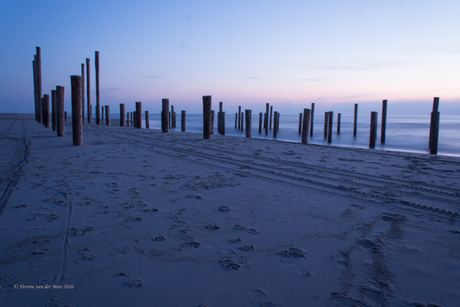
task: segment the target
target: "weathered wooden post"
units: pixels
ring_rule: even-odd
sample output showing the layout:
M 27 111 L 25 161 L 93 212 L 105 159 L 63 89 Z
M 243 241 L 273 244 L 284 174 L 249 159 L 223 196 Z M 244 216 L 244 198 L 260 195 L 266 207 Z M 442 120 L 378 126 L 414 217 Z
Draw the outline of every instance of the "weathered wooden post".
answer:
M 264 124 L 265 134 L 268 135 L 269 125 L 269 116 L 270 108 L 269 103 L 266 103 L 266 115 L 264 120 Z
M 218 133 L 221 134 L 222 134 L 222 120 L 221 116 L 222 118 L 223 106 L 223 102 L 219 102 L 218 120 Z
M 64 96 L 64 87 L 60 86 L 56 86 L 57 106 L 57 136 L 62 137 L 65 135 L 65 125 Z
M 96 124 L 99 125 L 100 123 L 101 118 L 100 117 L 100 101 L 99 74 L 99 52 L 97 51 L 95 51 L 95 72 L 96 78 L 95 82 L 96 90 Z
M 105 107 L 106 119 L 106 125 L 110 126 L 111 125 L 110 116 L 110 105 L 106 105 Z
M 141 129 L 142 127 L 142 103 L 140 102 L 136 102 L 136 121 L 137 125 L 136 128 Z
M 64 114 L 65 122 L 67 122 L 67 111 L 64 111 Z
M 56 90 L 52 90 L 51 92 L 51 96 L 52 114 L 52 131 L 56 131 L 57 129 L 57 95 Z
M 44 97 L 41 97 L 41 102 L 42 116 L 41 114 L 42 121 L 42 125 L 45 126 L 45 110 L 44 101 Z
M 239 106 L 238 109 L 238 125 L 237 129 L 240 130 L 241 130 L 241 126 L 240 128 L 241 122 L 241 106 Z
M 328 112 L 325 112 L 324 123 L 324 139 L 327 139 L 328 131 L 328 121 L 329 115 L 328 117 Z
M 273 138 L 277 138 L 277 131 L 278 133 L 277 129 L 278 113 L 276 110 L 274 113 L 273 131 Z M 267 115 L 269 114 L 267 113 L 266 113 Z
M 101 122 L 100 123 L 101 125 L 104 124 L 104 106 L 101 106 L 102 115 L 101 116 Z
M 277 133 L 279 133 L 280 117 L 280 112 L 277 112 L 277 116 L 276 127 Z
M 81 83 L 82 99 L 82 105 L 81 103 L 82 109 L 82 123 L 85 123 L 85 77 L 84 79 L 85 73 L 85 64 L 83 63 L 81 63 L 81 75 L 82 79 Z
M 259 114 L 259 134 L 263 133 L 262 132 L 262 126 L 263 118 L 263 114 L 261 111 Z
M 310 130 L 310 135 L 312 138 L 313 134 L 313 130 L 314 116 L 315 103 L 311 103 L 311 113 Z
M 126 117 L 126 126 L 129 126 L 130 125 L 130 121 L 129 118 L 130 120 L 129 113 L 130 112 L 127 112 Z
M 82 77 L 73 75 L 71 78 L 71 86 L 72 108 L 72 125 L 73 145 L 83 145 L 82 122 L 82 106 L 81 108 L 82 99 L 81 97 L 82 93 L 81 89 Z
M 432 112 L 432 113 L 437 112 L 438 112 L 439 104 L 439 97 L 434 97 L 433 101 Z M 431 150 L 431 146 L 432 136 L 431 136 L 433 129 L 433 119 L 430 119 L 430 123 L 429 140 L 429 147 Z M 431 113 L 431 117 L 433 116 Z
M 298 130 L 298 134 L 301 135 L 302 127 L 302 122 L 303 124 L 302 119 L 302 113 L 299 113 L 299 123 Z
M 35 116 L 35 121 L 38 121 L 38 108 L 37 85 L 37 76 L 36 59 L 36 55 L 34 55 L 34 60 L 32 61 L 33 67 L 33 76 L 34 94 L 34 98 Z
M 169 99 L 162 99 L 162 109 L 161 118 L 162 118 L 161 122 L 162 132 L 167 133 L 169 130 Z
M 328 144 L 331 144 L 332 140 L 332 136 L 333 120 L 333 112 L 331 111 L 329 112 L 328 113 L 328 141 L 327 139 Z
M 211 134 L 214 134 L 214 127 L 215 111 L 213 110 L 211 110 Z
M 353 131 L 353 137 L 356 137 L 357 135 L 357 125 L 358 109 L 358 104 L 356 104 L 358 103 L 354 104 L 354 123 L 353 128 L 354 126 Z
M 221 134 L 224 135 L 225 135 L 225 112 L 222 112 L 221 117 Z
M 235 113 L 235 129 L 237 129 L 238 117 L 238 113 Z
M 186 131 L 186 112 L 187 111 L 183 110 L 181 112 L 181 131 L 184 132 Z
M 37 87 L 38 107 L 38 122 L 42 124 L 42 107 L 40 99 L 41 99 L 42 95 L 42 78 L 41 57 L 41 48 L 37 46 L 36 49 L 36 59 Z
M 174 121 L 174 107 L 175 106 L 171 105 L 171 114 L 170 118 L 171 122 L 170 129 L 175 128 Z
M 377 126 L 378 116 L 378 112 L 371 112 L 370 130 L 369 147 L 370 149 L 374 149 L 375 147 L 377 135 Z
M 149 129 L 150 125 L 149 124 L 149 111 L 145 111 L 145 115 L 146 129 Z
M 433 106 L 431 114 L 430 126 L 429 141 L 430 154 L 437 154 L 438 148 L 439 125 L 440 123 L 440 112 L 438 111 L 439 107 L 439 97 L 434 97 L 433 102 Z
M 120 103 L 120 127 L 125 127 L 125 104 Z
M 211 107 L 212 103 L 211 98 L 213 98 L 209 95 L 210 96 L 203 96 L 203 131 L 204 139 L 210 139 L 211 137 Z
M 272 127 L 272 118 L 273 110 L 273 106 L 270 106 L 270 115 L 269 128 L 271 131 Z
M 245 110 L 246 122 L 246 136 L 247 138 L 251 138 L 252 136 L 252 110 Z
M 338 113 L 337 116 L 337 134 L 340 135 L 341 123 L 341 113 Z
M 301 139 L 302 144 L 307 144 L 308 142 L 309 132 L 309 128 L 311 120 L 311 110 L 305 108 L 304 110 L 303 119 L 303 123 Z
M 386 128 L 387 110 L 387 100 L 383 100 L 382 103 L 382 114 L 381 133 L 381 144 L 385 144 L 386 132 Z
M 90 100 L 90 59 L 88 58 L 86 58 L 86 88 L 87 100 L 88 118 L 88 124 L 91 124 L 92 122 L 92 106 Z
M 50 126 L 50 98 L 48 94 L 45 94 L 43 98 L 43 105 L 44 115 L 43 119 L 45 128 L 49 128 Z

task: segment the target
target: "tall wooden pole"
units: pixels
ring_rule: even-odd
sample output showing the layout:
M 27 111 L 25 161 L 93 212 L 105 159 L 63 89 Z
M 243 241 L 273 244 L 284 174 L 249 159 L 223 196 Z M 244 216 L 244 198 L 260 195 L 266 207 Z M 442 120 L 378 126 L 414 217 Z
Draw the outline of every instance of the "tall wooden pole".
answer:
M 212 103 L 211 96 L 203 96 L 203 133 L 204 139 L 210 139 L 211 137 L 211 109 Z
M 259 114 L 259 134 L 263 133 L 262 132 L 262 126 L 263 118 L 263 114 L 261 111 Z
M 264 128 L 267 136 L 268 133 L 269 127 L 269 116 L 270 108 L 269 103 L 266 103 L 266 115 L 264 123 Z
M 213 110 L 211 110 L 211 134 L 214 134 L 214 127 L 215 111 Z
M 277 132 L 278 116 L 278 112 L 275 111 L 274 113 L 273 132 L 273 138 L 277 138 L 277 134 L 278 130 Z M 267 116 L 268 118 L 268 114 L 267 112 Z
M 353 133 L 353 137 L 356 137 L 357 135 L 357 127 L 358 111 L 358 104 L 354 104 L 354 118 Z
M 166 133 L 167 132 L 169 131 L 169 99 L 162 99 L 162 120 L 161 124 L 162 128 L 162 132 Z
M 312 138 L 313 134 L 313 131 L 314 117 L 315 103 L 311 103 L 311 113 L 310 130 L 310 135 Z
M 333 112 L 331 111 L 329 112 L 328 113 L 328 141 L 327 139 L 328 144 L 331 144 L 332 140 L 332 135 L 333 119 Z
M 302 122 L 303 124 L 302 119 L 302 113 L 299 113 L 299 123 L 298 130 L 298 134 L 301 135 L 302 129 Z
M 110 105 L 106 105 L 105 107 L 106 121 L 106 125 L 110 126 L 111 125 L 110 116 Z
M 52 90 L 51 92 L 51 96 L 52 114 L 52 131 L 56 131 L 57 129 L 57 94 L 56 90 Z
M 431 114 L 431 118 L 430 139 L 430 154 L 437 154 L 438 150 L 438 142 L 439 130 L 440 116 L 440 112 L 432 112 Z
M 88 120 L 88 124 L 91 124 L 92 122 L 92 108 L 90 100 L 90 59 L 88 58 L 86 58 L 86 84 L 87 104 Z
M 145 115 L 146 129 L 149 129 L 150 126 L 149 121 L 149 111 L 145 111 Z
M 430 122 L 429 146 L 430 150 L 431 149 L 431 145 L 432 137 L 431 135 L 433 130 L 433 113 L 438 112 L 439 106 L 439 97 L 434 97 L 433 101 L 432 112 Z
M 374 149 L 375 147 L 377 135 L 377 126 L 378 116 L 378 112 L 371 112 L 370 130 L 369 147 L 370 149 Z
M 387 100 L 383 100 L 382 103 L 382 114 L 381 133 L 381 144 L 385 144 L 386 132 L 386 128 L 387 110 Z
M 142 127 L 142 103 L 140 102 L 136 102 L 136 121 L 137 127 L 135 128 L 141 129 Z
M 272 118 L 273 110 L 273 106 L 270 106 L 270 115 L 269 128 L 271 131 L 272 127 Z
M 187 111 L 183 110 L 181 112 L 181 131 L 184 132 L 186 131 L 186 112 Z
M 99 74 L 99 52 L 97 51 L 95 51 L 95 73 L 96 77 L 95 81 L 96 91 L 96 124 L 99 125 L 100 123 L 101 118 L 100 117 L 100 93 Z
M 85 123 L 85 76 L 85 64 L 83 63 L 81 63 L 81 76 L 82 78 L 81 85 L 82 96 L 81 94 L 82 100 L 81 106 L 82 108 L 82 122 Z
M 246 122 L 246 136 L 247 138 L 251 138 L 252 136 L 252 110 L 245 110 Z
M 311 120 L 311 110 L 307 109 L 304 109 L 303 118 L 303 123 L 301 140 L 302 144 L 306 144 L 308 143 L 309 133 L 309 127 Z
M 120 127 L 125 127 L 125 104 L 120 104 Z
M 238 128 L 236 129 L 241 130 L 241 126 L 240 128 L 241 122 L 241 106 L 239 106 L 238 109 Z
M 64 87 L 60 86 L 56 86 L 57 106 L 57 136 L 62 137 L 65 135 L 65 125 L 64 96 Z
M 328 131 L 328 118 L 329 120 L 328 112 L 325 112 L 324 123 L 324 139 L 327 139 Z
M 338 113 L 337 116 L 337 134 L 340 135 L 341 125 L 341 113 Z
M 42 77 L 41 56 L 41 48 L 37 46 L 36 49 L 36 66 L 37 72 L 36 70 L 37 76 L 37 89 L 38 105 L 38 122 L 42 124 L 42 107 L 40 99 L 41 99 L 42 95 Z
M 36 55 L 34 55 L 34 60 L 32 61 L 33 67 L 33 76 L 34 94 L 34 98 L 35 116 L 35 120 L 38 121 L 38 107 L 37 88 L 37 78 L 36 59 Z
M 72 125 L 73 145 L 83 145 L 82 122 L 82 106 L 81 108 L 82 99 L 81 97 L 82 93 L 81 89 L 82 77 L 73 75 L 75 76 L 71 76 L 71 86 L 72 108 Z
M 221 134 L 224 135 L 225 135 L 225 112 L 222 112 L 221 115 Z

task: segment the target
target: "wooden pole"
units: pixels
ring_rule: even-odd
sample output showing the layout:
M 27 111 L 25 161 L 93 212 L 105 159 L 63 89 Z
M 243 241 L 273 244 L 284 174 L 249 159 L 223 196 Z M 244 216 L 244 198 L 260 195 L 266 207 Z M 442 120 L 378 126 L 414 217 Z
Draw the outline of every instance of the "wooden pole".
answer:
M 341 113 L 338 113 L 337 116 L 337 134 L 340 135 L 341 123 Z
M 375 147 L 377 135 L 377 126 L 378 116 L 378 112 L 371 112 L 370 130 L 369 147 L 370 149 L 374 149 Z
M 386 132 L 386 128 L 387 110 L 387 100 L 383 100 L 382 103 L 382 114 L 381 133 L 381 144 L 385 144 Z
M 142 127 L 142 103 L 140 102 L 136 102 L 136 121 L 137 125 L 136 128 L 141 129 Z
M 237 129 L 238 117 L 238 113 L 235 113 L 235 129 Z
M 51 93 L 52 114 L 52 131 L 56 131 L 57 129 L 57 94 L 56 90 L 52 90 Z
M 218 133 L 222 134 L 222 118 L 223 106 L 223 102 L 219 102 L 219 106 L 218 119 Z
M 210 139 L 211 137 L 211 110 L 212 102 L 210 94 L 209 96 L 203 96 L 203 133 L 204 139 Z
M 328 132 L 327 134 L 328 126 L 328 112 L 325 112 L 324 123 L 324 139 L 328 139 L 327 138 Z
M 82 122 L 82 107 L 81 105 L 82 101 L 81 97 L 82 93 L 81 89 L 82 77 L 73 75 L 71 78 L 71 86 L 72 108 L 72 126 L 73 144 L 74 146 L 79 145 L 83 145 Z
M 81 85 L 82 96 L 81 94 L 82 100 L 82 104 L 81 102 L 82 110 L 82 123 L 85 123 L 85 64 L 83 63 L 81 63 L 81 74 L 82 80 Z
M 41 108 L 42 112 L 41 116 L 42 120 L 42 125 L 45 126 L 45 110 L 44 101 L 44 97 L 41 97 Z
M 175 128 L 174 121 L 174 112 L 175 114 L 174 110 L 174 106 L 172 104 L 171 106 L 171 119 L 170 117 L 171 123 L 170 128 L 173 129 L 171 128 Z
M 37 89 L 37 78 L 36 59 L 36 55 L 34 55 L 34 60 L 32 61 L 33 67 L 33 78 L 34 94 L 34 98 L 35 116 L 35 120 L 38 121 L 38 108 Z
M 432 113 L 437 112 L 438 112 L 439 104 L 439 97 L 434 97 L 433 101 L 432 112 Z M 430 125 L 429 143 L 429 147 L 431 150 L 431 145 L 432 137 L 431 137 L 433 122 L 432 123 L 433 114 L 431 114 Z
M 133 122 L 133 127 L 136 128 L 137 128 L 137 118 L 136 111 L 133 111 L 133 117 L 132 117 L 133 119 L 132 124 Z
M 64 111 L 64 117 L 66 123 L 67 121 L 67 111 Z
M 268 134 L 269 126 L 269 116 L 270 108 L 269 103 L 266 103 L 266 112 L 267 116 L 265 117 L 264 124 L 264 128 L 266 132 L 266 136 Z
M 88 58 L 86 58 L 86 90 L 87 98 L 88 124 L 91 124 L 92 122 L 92 108 L 90 100 L 90 59 Z
M 130 122 L 131 124 L 129 125 L 134 126 L 134 123 L 133 112 L 130 112 Z
M 111 125 L 110 116 L 110 105 L 106 105 L 105 107 L 106 121 L 106 125 L 109 126 Z
M 149 129 L 150 128 L 149 117 L 149 111 L 145 111 L 145 117 L 146 129 Z
M 125 127 L 125 104 L 120 104 L 120 127 Z
M 274 112 L 273 133 L 273 138 L 277 138 L 277 130 L 278 112 L 276 111 Z M 265 117 L 268 117 L 268 113 L 266 113 L 267 116 Z
M 269 128 L 271 131 L 272 127 L 272 118 L 273 110 L 273 106 L 270 106 L 270 117 Z
M 247 138 L 251 138 L 252 136 L 252 110 L 245 110 L 246 122 L 246 136 Z
M 100 101 L 99 74 L 99 52 L 97 51 L 95 51 L 95 72 L 96 78 L 95 82 L 96 90 L 96 124 L 99 125 L 100 123 Z
M 169 130 L 169 99 L 162 99 L 162 119 L 161 124 L 162 128 L 162 132 L 167 133 Z
M 354 126 L 353 131 L 353 137 L 356 137 L 357 135 L 357 126 L 358 110 L 358 104 L 354 104 L 354 123 L 353 128 Z
M 437 154 L 438 148 L 439 125 L 440 121 L 440 112 L 432 112 L 431 115 L 430 139 L 430 154 Z
M 270 113 L 266 112 L 264 114 L 264 121 L 263 125 L 265 134 L 267 136 L 268 134 L 267 123 L 269 120 L 269 114 Z M 276 117 L 274 120 L 276 121 Z M 276 112 L 275 113 L 276 115 Z
M 211 110 L 211 134 L 214 134 L 214 127 L 215 111 L 213 110 Z
M 40 102 L 42 95 L 42 78 L 41 57 L 41 48 L 37 46 L 36 49 L 36 59 L 37 87 L 38 107 L 38 122 L 42 124 L 42 109 L 41 100 Z
M 221 117 L 221 134 L 224 135 L 225 135 L 225 112 L 222 112 Z
M 241 131 L 244 131 L 244 112 L 242 112 L 241 115 L 241 121 L 240 125 Z
M 239 106 L 238 109 L 238 125 L 237 129 L 240 130 L 241 130 L 241 106 Z
M 104 124 L 104 106 L 101 106 L 101 113 L 102 111 L 101 119 L 100 125 L 101 123 L 101 125 Z
M 187 111 L 183 110 L 181 112 L 181 131 L 184 132 L 186 131 L 186 112 Z
M 44 119 L 45 128 L 49 128 L 50 126 L 50 96 L 47 94 L 45 94 L 44 97 L 43 102 L 44 100 L 44 111 L 45 109 L 44 116 L 45 114 Z
M 126 126 L 129 126 L 130 122 L 129 121 L 129 112 L 127 112 L 126 117 Z
M 262 126 L 263 118 L 263 114 L 261 111 L 259 114 L 259 134 L 263 133 L 262 132 Z
M 304 109 L 303 120 L 302 134 L 301 139 L 302 144 L 306 144 L 308 143 L 309 131 L 309 127 L 311 120 L 311 110 L 307 109 Z
M 333 119 L 333 113 L 331 110 L 328 115 L 328 141 L 327 139 L 328 144 L 331 144 L 332 140 L 332 135 Z
M 280 113 L 278 112 L 277 112 L 277 116 L 276 127 L 277 133 L 279 133 L 280 117 Z
M 302 122 L 303 124 L 302 119 L 302 113 L 299 113 L 299 123 L 298 130 L 298 134 L 301 135 L 302 129 Z
M 314 117 L 315 103 L 311 103 L 311 113 L 310 130 L 310 135 L 312 138 L 313 134 L 313 129 Z

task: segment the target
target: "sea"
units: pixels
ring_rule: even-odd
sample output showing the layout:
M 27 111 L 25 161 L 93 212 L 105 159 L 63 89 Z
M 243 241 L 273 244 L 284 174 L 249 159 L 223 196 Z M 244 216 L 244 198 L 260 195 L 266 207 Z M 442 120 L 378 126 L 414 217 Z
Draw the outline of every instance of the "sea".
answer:
M 394 115 L 387 117 L 385 144 L 380 144 L 381 126 L 381 118 L 379 117 L 375 150 L 396 151 L 429 154 L 429 137 L 430 115 Z M 341 122 L 340 134 L 337 134 L 337 115 L 334 113 L 332 143 L 328 144 L 324 136 L 324 115 L 315 115 L 313 125 L 313 136 L 309 138 L 308 143 L 331 146 L 362 148 L 369 148 L 370 118 L 358 117 L 357 136 L 353 138 L 353 116 L 342 115 Z M 453 156 L 460 157 L 460 115 L 445 115 L 441 114 L 438 144 L 438 155 Z M 266 139 L 300 143 L 301 137 L 298 132 L 299 126 L 299 115 L 280 114 L 279 130 L 276 139 L 273 136 L 273 126 L 266 137 L 264 130 L 259 135 L 259 114 L 254 114 L 252 118 L 252 138 Z M 202 114 L 186 114 L 186 131 L 193 133 L 203 133 L 203 119 Z M 246 133 L 235 128 L 235 114 L 226 116 L 226 135 L 245 137 Z M 160 114 L 149 114 L 150 129 L 161 129 L 161 119 Z M 181 131 L 181 122 L 179 111 L 176 116 L 177 127 L 170 130 L 175 131 Z M 217 116 L 215 116 L 214 129 L 214 134 L 217 134 Z M 119 114 L 111 114 L 111 118 L 119 118 Z M 143 118 L 143 127 L 145 127 L 145 119 Z

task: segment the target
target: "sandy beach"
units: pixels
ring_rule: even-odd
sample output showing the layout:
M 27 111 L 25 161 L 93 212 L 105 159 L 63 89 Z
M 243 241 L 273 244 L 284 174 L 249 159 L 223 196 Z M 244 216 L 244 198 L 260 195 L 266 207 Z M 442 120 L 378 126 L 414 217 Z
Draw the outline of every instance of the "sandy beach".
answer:
M 262 306 L 459 306 L 460 295 L 460 158 L 292 143 L 216 135 L 206 141 L 200 134 L 118 127 L 115 120 L 111 126 L 83 125 L 83 146 L 72 146 L 71 119 L 66 123 L 64 137 L 34 121 L 33 115 L 0 114 L 0 237 L 0 306 Z

